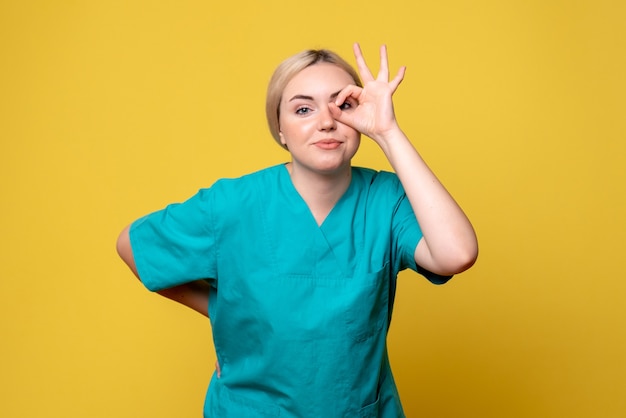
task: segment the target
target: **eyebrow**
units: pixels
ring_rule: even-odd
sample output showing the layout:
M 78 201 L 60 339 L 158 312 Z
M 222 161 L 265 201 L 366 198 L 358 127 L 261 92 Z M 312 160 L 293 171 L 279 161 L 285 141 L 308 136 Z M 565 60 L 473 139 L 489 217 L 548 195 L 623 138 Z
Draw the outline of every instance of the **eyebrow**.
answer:
M 298 94 L 289 99 L 289 102 L 300 99 L 305 100 L 313 101 L 315 99 L 311 96 L 310 96 Z M 340 90 L 336 92 L 332 94 L 331 94 L 330 98 L 333 99 L 335 99 L 341 91 L 342 90 Z

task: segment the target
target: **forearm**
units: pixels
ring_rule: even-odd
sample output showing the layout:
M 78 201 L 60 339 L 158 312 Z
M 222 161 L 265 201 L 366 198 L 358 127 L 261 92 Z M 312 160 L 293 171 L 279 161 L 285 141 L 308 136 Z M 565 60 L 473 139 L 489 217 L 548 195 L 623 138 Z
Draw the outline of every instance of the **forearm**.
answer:
M 416 261 L 423 267 L 439 274 L 448 275 L 459 273 L 470 267 L 477 257 L 478 247 L 475 232 L 470 222 L 462 210 L 428 166 L 403 132 L 399 127 L 389 131 L 384 138 L 378 138 L 376 142 L 380 145 L 402 184 L 423 233 L 423 241 L 419 244 L 415 254 Z
M 208 317 L 208 305 L 210 285 L 204 280 L 197 281 L 166 289 L 157 292 L 157 293 L 167 298 L 182 304 L 207 317 Z
M 335 119 L 350 126 L 373 139 L 382 149 L 400 180 L 423 232 L 423 239 L 419 242 L 415 251 L 415 260 L 422 267 L 440 275 L 449 275 L 458 273 L 470 267 L 475 261 L 478 249 L 474 230 L 466 216 L 424 161 L 397 124 L 393 107 L 392 97 L 404 77 L 406 67 L 401 67 L 395 77 L 389 82 L 389 70 L 386 47 L 381 45 L 379 73 L 375 78 L 366 64 L 359 46 L 355 43 L 354 50 L 359 72 L 363 81 L 363 87 L 349 85 L 338 94 L 335 101 L 328 105 Z M 338 107 L 346 102 L 350 103 L 357 101 L 357 107 L 349 106 L 345 112 Z

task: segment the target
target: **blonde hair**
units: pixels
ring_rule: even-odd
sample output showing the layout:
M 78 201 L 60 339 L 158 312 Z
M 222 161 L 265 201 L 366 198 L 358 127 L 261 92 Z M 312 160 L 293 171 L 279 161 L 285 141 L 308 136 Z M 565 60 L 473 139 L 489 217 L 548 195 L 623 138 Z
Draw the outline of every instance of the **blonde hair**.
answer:
M 277 67 L 272 76 L 268 85 L 266 100 L 266 115 L 270 131 L 276 142 L 282 147 L 286 149 L 286 146 L 281 143 L 279 122 L 280 112 L 280 105 L 284 89 L 294 76 L 304 69 L 318 63 L 328 63 L 336 65 L 347 72 L 353 79 L 356 86 L 362 86 L 361 82 L 357 73 L 352 66 L 337 54 L 331 51 L 323 49 L 317 50 L 311 50 L 301 52 L 286 59 Z

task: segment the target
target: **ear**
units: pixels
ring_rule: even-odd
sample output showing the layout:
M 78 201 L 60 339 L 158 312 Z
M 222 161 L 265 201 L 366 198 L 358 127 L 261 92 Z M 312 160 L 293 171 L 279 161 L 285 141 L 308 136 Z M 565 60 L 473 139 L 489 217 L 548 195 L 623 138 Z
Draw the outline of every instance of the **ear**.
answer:
M 279 135 L 280 141 L 284 149 L 288 150 L 288 145 L 287 147 L 286 141 L 283 134 L 279 130 Z

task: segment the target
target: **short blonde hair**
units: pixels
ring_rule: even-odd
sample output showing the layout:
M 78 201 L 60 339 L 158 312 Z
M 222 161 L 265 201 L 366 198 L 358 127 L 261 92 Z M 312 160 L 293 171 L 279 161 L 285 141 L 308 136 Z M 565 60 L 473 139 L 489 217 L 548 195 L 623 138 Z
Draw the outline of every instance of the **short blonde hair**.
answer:
M 355 85 L 362 86 L 359 76 L 352 66 L 337 54 L 331 51 L 323 49 L 317 50 L 312 49 L 301 52 L 286 59 L 277 67 L 272 76 L 268 85 L 266 100 L 266 115 L 270 131 L 273 137 L 280 146 L 286 149 L 286 146 L 281 143 L 279 122 L 280 112 L 280 105 L 284 89 L 294 76 L 304 69 L 318 63 L 328 63 L 336 65 L 344 70 L 353 78 Z

